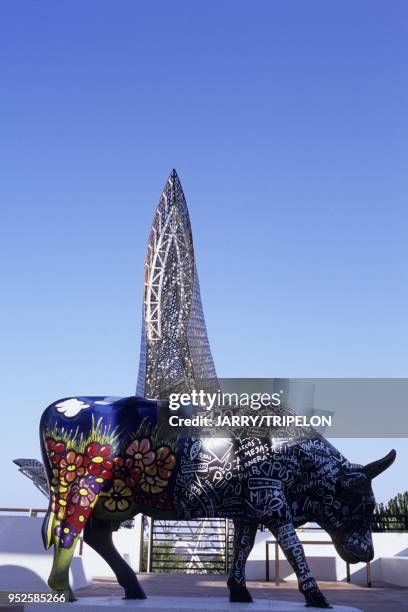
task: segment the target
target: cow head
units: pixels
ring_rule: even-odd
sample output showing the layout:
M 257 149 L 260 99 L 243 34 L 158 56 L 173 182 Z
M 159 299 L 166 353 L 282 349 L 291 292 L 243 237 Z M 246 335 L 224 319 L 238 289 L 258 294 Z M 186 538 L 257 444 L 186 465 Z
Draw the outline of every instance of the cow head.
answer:
M 375 505 L 375 500 L 371 484 L 372 479 L 379 475 L 392 464 L 396 456 L 396 451 L 392 450 L 383 458 L 364 466 L 354 466 L 337 478 L 335 485 L 335 496 L 327 496 L 323 502 L 321 526 L 328 532 L 332 539 L 338 553 L 344 560 L 350 563 L 365 562 L 370 561 L 374 555 L 370 524 Z

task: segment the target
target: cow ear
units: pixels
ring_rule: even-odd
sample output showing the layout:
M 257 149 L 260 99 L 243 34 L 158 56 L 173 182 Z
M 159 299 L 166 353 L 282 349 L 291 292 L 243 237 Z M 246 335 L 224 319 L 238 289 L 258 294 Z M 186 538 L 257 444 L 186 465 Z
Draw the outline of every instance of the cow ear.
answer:
M 364 471 L 369 479 L 373 479 L 389 467 L 394 461 L 396 457 L 396 452 L 393 448 L 386 456 L 378 460 L 368 464 L 364 467 Z
M 339 478 L 336 483 L 336 488 L 338 492 L 352 491 L 359 488 L 364 482 L 367 482 L 367 477 L 362 473 L 354 473 L 350 474 L 347 474 Z

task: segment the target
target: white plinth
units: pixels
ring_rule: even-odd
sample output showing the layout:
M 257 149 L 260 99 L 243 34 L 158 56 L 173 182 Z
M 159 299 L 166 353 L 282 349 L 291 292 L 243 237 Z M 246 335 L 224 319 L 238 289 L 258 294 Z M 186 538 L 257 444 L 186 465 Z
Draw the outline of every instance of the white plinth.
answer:
M 43 610 L 47 612 L 61 612 L 65 611 L 78 612 L 99 612 L 131 610 L 138 612 L 178 612 L 182 611 L 193 612 L 305 612 L 305 607 L 303 603 L 297 603 L 274 600 L 265 600 L 259 599 L 251 603 L 230 603 L 227 598 L 215 597 L 175 597 L 153 596 L 149 597 L 145 600 L 123 600 L 116 596 L 111 597 L 83 597 L 72 603 L 62 604 L 26 604 L 23 610 L 30 611 Z M 333 612 L 363 612 L 358 608 L 343 606 L 333 606 Z

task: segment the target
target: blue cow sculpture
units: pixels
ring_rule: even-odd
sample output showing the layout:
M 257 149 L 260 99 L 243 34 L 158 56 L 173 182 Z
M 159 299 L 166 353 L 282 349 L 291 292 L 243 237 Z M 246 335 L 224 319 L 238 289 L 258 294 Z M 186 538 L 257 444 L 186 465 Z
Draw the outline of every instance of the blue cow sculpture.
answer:
M 340 556 L 350 563 L 372 560 L 373 554 L 370 520 L 376 503 L 370 481 L 391 465 L 397 455 L 393 449 L 386 457 L 364 466 L 352 464 L 324 438 L 316 433 L 309 439 L 277 440 L 267 436 L 257 437 L 248 431 L 245 435 L 216 438 L 187 437 L 179 439 L 162 436 L 159 419 L 163 403 L 137 397 L 121 398 L 99 397 L 71 397 L 53 403 L 43 413 L 40 426 L 41 446 L 50 489 L 50 503 L 43 525 L 42 535 L 45 547 L 54 546 L 54 560 L 48 583 L 53 590 L 73 601 L 74 596 L 69 584 L 69 568 L 77 540 L 82 532 L 85 541 L 107 561 L 125 592 L 125 598 L 146 598 L 135 574 L 114 547 L 111 534 L 121 522 L 141 512 L 154 518 L 182 520 L 206 517 L 232 518 L 234 526 L 233 558 L 227 584 L 232 602 L 251 602 L 252 598 L 245 584 L 245 564 L 253 546 L 258 526 L 263 525 L 272 532 L 297 576 L 299 588 L 308 607 L 330 608 L 310 571 L 295 529 L 308 521 L 316 522 L 329 533 Z

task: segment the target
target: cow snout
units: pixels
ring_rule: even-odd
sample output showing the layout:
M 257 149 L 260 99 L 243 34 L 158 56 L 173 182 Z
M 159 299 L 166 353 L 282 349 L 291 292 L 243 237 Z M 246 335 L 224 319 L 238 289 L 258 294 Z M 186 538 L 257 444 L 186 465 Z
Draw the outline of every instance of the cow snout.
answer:
M 357 561 L 354 562 L 368 562 L 372 560 L 374 556 L 374 550 L 372 545 L 365 550 L 366 549 L 359 549 L 355 554 Z
M 374 556 L 374 549 L 372 543 L 368 544 L 364 543 L 353 542 L 342 545 L 343 544 L 336 544 L 337 551 L 343 560 L 351 564 L 362 562 L 368 562 L 372 560 Z

